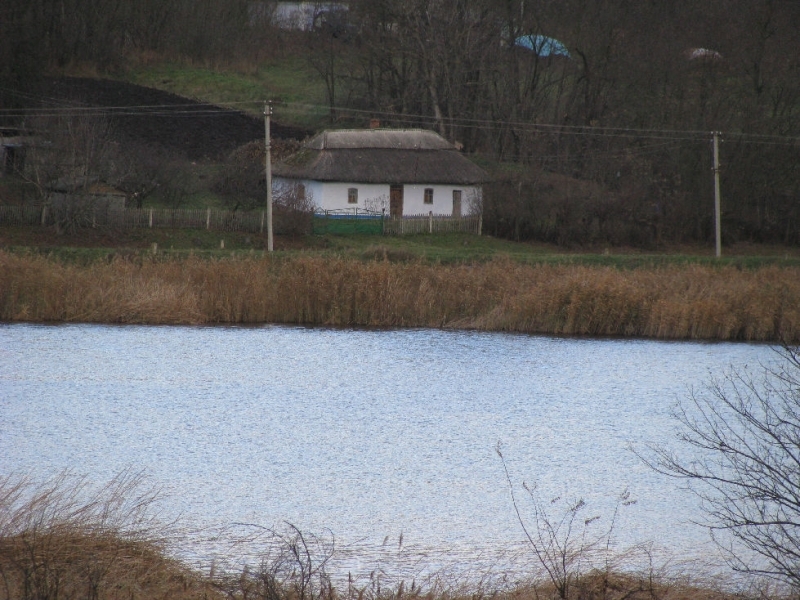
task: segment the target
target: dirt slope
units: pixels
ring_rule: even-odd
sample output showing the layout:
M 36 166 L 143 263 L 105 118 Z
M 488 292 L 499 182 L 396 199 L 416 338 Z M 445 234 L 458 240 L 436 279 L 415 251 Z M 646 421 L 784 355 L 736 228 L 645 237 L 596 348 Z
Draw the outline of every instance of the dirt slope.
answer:
M 47 79 L 43 92 L 49 106 L 63 106 L 64 102 L 78 106 L 96 106 L 109 108 L 108 114 L 115 134 L 122 141 L 129 140 L 148 145 L 158 145 L 169 151 L 179 153 L 192 160 L 221 159 L 234 149 L 248 142 L 265 137 L 263 120 L 240 112 L 198 102 L 170 93 L 125 82 L 111 80 L 67 77 Z M 278 139 L 303 139 L 309 132 L 299 128 L 281 125 L 271 121 L 271 135 Z

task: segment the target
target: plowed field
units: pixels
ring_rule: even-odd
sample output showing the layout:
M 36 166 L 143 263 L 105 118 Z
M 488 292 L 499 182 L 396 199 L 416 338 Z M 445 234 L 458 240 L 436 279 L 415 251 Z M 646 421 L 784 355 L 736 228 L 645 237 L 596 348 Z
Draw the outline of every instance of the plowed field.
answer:
M 71 77 L 47 79 L 44 92 L 50 105 L 64 107 L 65 103 L 69 105 L 108 108 L 102 112 L 108 116 L 115 136 L 121 141 L 128 140 L 147 145 L 157 145 L 168 151 L 182 155 L 191 160 L 218 160 L 245 143 L 264 137 L 264 124 L 262 119 L 237 111 L 199 102 L 167 92 L 120 81 Z M 299 128 L 282 125 L 271 121 L 271 135 L 277 139 L 303 139 L 309 132 Z

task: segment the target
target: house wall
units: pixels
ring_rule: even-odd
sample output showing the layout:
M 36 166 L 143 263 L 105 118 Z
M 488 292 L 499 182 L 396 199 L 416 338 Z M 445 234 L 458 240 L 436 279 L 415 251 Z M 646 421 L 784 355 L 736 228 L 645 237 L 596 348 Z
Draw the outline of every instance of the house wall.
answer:
M 378 184 L 329 182 L 322 182 L 307 180 L 300 181 L 280 178 L 274 178 L 273 183 L 273 194 L 277 196 L 290 190 L 300 182 L 305 186 L 306 194 L 320 210 L 336 210 L 358 208 L 380 212 L 383 208 L 389 214 L 389 202 L 390 184 Z M 429 184 L 408 184 L 404 186 L 403 201 L 403 215 L 427 214 L 432 211 L 434 215 L 451 215 L 453 210 L 453 190 L 462 191 L 461 214 L 466 215 L 480 205 L 481 191 L 480 186 L 468 186 Z M 354 204 L 348 202 L 348 191 L 351 187 L 358 190 L 358 202 Z M 433 204 L 424 203 L 425 188 L 433 189 Z
M 26 149 L 31 140 L 30 138 L 18 136 L 12 137 L 0 137 L 0 177 L 7 174 L 18 173 L 24 173 L 25 169 L 25 159 Z
M 347 10 L 348 6 L 346 3 L 337 2 L 291 1 L 278 1 L 273 16 L 273 23 L 282 29 L 310 31 L 314 28 L 316 17 L 321 14 Z
M 475 199 L 480 197 L 481 188 L 475 186 L 410 184 L 404 186 L 404 194 L 403 215 L 410 215 L 427 214 L 432 211 L 434 215 L 451 215 L 453 211 L 453 191 L 457 190 L 461 191 L 461 216 L 469 214 Z M 426 188 L 433 189 L 433 204 L 424 203 L 424 192 Z

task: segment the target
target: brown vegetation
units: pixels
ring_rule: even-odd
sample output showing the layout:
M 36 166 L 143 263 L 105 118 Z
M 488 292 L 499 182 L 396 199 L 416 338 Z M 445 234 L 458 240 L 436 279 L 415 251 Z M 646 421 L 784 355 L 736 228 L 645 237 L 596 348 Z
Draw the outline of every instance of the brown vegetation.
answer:
M 124 473 L 103 487 L 90 486 L 86 480 L 63 474 L 40 485 L 26 479 L 0 478 L 0 599 L 5 600 L 195 599 L 214 600 L 476 600 L 489 597 L 498 600 L 540 600 L 558 597 L 552 585 L 535 579 L 506 588 L 489 589 L 479 582 L 454 585 L 433 577 L 427 587 L 400 584 L 382 588 L 374 582 L 361 585 L 351 582 L 341 590 L 333 586 L 326 570 L 327 559 L 332 555 L 332 547 L 316 547 L 317 538 L 289 525 L 285 532 L 272 532 L 279 546 L 276 552 L 263 555 L 260 565 L 204 574 L 169 556 L 169 537 L 155 518 L 158 495 L 145 487 L 145 480 L 139 475 Z M 622 574 L 606 569 L 576 574 L 566 600 L 644 600 L 720 599 L 732 596 L 719 591 L 707 581 L 705 587 L 687 583 L 690 577 L 672 578 L 656 573 Z M 777 597 L 766 593 L 762 598 Z
M 85 266 L 65 264 L 39 256 L 0 252 L 0 321 L 144 323 L 299 323 L 341 326 L 398 327 L 437 327 L 573 335 L 617 335 L 675 339 L 701 339 L 796 342 L 800 337 L 800 272 L 797 268 L 765 267 L 753 270 L 693 265 L 628 270 L 570 265 L 523 265 L 500 259 L 485 264 L 449 265 L 302 256 L 232 258 L 228 260 L 162 260 L 158 256 L 118 258 Z
M 156 524 L 151 515 L 156 493 L 144 487 L 142 477 L 125 472 L 98 490 L 83 479 L 63 474 L 46 483 L 37 485 L 26 479 L 0 478 L 0 599 L 51 600 L 79 598 L 93 600 L 101 598 L 172 598 L 176 599 L 200 597 L 209 586 L 180 563 L 166 557 L 162 541 L 154 535 Z

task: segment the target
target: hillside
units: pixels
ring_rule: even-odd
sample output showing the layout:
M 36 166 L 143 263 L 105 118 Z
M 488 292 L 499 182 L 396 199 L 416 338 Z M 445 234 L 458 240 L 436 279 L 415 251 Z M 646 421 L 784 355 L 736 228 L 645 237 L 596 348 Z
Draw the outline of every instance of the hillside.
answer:
M 242 112 L 200 102 L 171 93 L 116 80 L 68 77 L 46 78 L 43 94 L 60 106 L 66 101 L 73 105 L 105 108 L 115 136 L 147 145 L 158 146 L 172 153 L 177 153 L 191 160 L 222 160 L 234 149 L 251 141 L 264 139 L 264 121 Z M 309 132 L 300 128 L 280 124 L 273 121 L 271 123 L 271 136 L 281 139 L 303 139 Z

